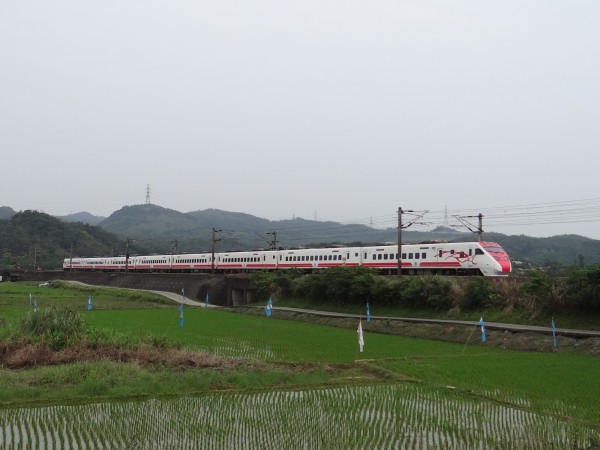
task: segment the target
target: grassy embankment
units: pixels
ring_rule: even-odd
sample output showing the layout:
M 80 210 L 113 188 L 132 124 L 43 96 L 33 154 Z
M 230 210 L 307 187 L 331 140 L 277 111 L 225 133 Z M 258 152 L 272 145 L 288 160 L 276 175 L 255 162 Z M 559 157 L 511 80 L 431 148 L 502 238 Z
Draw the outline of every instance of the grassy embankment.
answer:
M 573 329 L 593 330 L 600 331 L 600 318 L 599 314 L 574 312 L 570 314 L 540 310 L 530 311 L 520 308 L 509 308 L 487 307 L 483 309 L 467 310 L 452 310 L 420 309 L 405 307 L 394 307 L 386 305 L 378 305 L 376 301 L 369 304 L 372 316 L 379 316 L 425 318 L 449 320 L 479 321 L 480 317 L 485 317 L 486 322 L 491 322 L 530 325 L 548 327 L 553 318 L 558 327 Z M 366 316 L 366 304 L 353 306 L 347 305 L 339 305 L 321 302 L 308 299 L 290 298 L 277 299 L 276 306 L 281 306 L 306 309 L 349 313 L 358 315 Z
M 29 302 L 29 292 L 40 309 L 55 305 L 71 306 L 79 309 L 85 323 L 84 331 L 69 347 L 60 351 L 83 355 L 90 360 L 52 366 L 35 365 L 17 370 L 2 368 L 0 372 L 3 388 L 0 392 L 0 405 L 15 406 L 36 403 L 63 403 L 87 401 L 187 395 L 211 391 L 245 391 L 404 382 L 411 382 L 436 389 L 448 386 L 467 397 L 481 398 L 546 414 L 567 414 L 571 420 L 600 428 L 599 384 L 600 358 L 562 353 L 525 353 L 483 346 L 474 338 L 471 345 L 438 342 L 371 333 L 365 325 L 365 353 L 358 352 L 355 330 L 281 320 L 201 308 L 185 308 L 183 329 L 178 327 L 179 313 L 176 305 L 150 294 L 110 289 L 92 289 L 94 310 L 86 311 L 89 288 L 63 287 L 42 288 L 25 284 L 5 283 L 0 286 L 0 338 L 7 352 L 12 351 L 7 343 L 29 343 L 24 351 L 39 356 L 45 339 L 26 334 L 19 328 L 23 318 L 32 314 Z

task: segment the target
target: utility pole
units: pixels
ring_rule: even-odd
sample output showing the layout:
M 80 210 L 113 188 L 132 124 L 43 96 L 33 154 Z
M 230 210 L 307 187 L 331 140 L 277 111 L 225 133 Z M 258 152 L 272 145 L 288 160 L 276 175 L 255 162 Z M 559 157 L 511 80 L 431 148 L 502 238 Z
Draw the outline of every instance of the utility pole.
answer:
M 402 255 L 401 251 L 402 243 L 402 215 L 403 211 L 400 206 L 398 209 L 398 223 L 397 230 L 398 234 L 397 239 L 398 240 L 397 247 L 398 245 L 397 252 L 397 276 L 400 277 L 401 275 Z
M 211 273 L 214 273 L 215 267 L 215 248 L 216 242 L 220 241 L 222 239 L 216 239 L 216 233 L 223 231 L 221 230 L 216 230 L 213 226 L 212 231 L 212 248 L 211 269 Z
M 402 258 L 402 229 L 410 227 L 416 220 L 420 219 L 424 215 L 429 211 L 424 211 L 418 215 L 406 224 L 404 225 L 402 221 L 402 214 L 407 212 L 409 213 L 413 213 L 413 210 L 403 210 L 400 206 L 398 209 L 398 238 L 397 261 L 397 276 L 401 278 Z
M 178 246 L 181 242 L 180 242 L 176 239 L 173 241 L 172 241 L 174 245 L 174 249 L 173 253 L 176 254 L 177 254 Z
M 129 258 L 129 249 L 130 239 L 128 238 L 126 238 L 126 250 L 125 255 L 126 257 L 125 272 L 128 272 Z
M 453 215 L 458 220 L 470 231 L 474 233 L 477 233 L 479 242 L 482 242 L 483 238 L 483 216 L 480 212 L 477 216 L 459 216 Z M 471 227 L 475 227 L 469 223 L 466 219 L 470 218 L 478 218 L 478 226 L 475 230 Z
M 271 247 L 271 250 L 277 250 L 277 232 L 275 231 L 273 232 L 267 232 L 267 235 L 273 235 L 273 239 L 270 241 L 268 241 Z

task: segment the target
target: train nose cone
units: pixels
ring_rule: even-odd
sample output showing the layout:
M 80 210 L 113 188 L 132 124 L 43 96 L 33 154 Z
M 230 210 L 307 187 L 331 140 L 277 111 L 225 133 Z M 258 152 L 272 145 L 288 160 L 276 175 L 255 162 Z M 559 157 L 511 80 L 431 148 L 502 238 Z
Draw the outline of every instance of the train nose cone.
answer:
M 511 271 L 511 264 L 510 260 L 504 260 L 499 262 L 502 269 L 502 273 L 510 273 Z

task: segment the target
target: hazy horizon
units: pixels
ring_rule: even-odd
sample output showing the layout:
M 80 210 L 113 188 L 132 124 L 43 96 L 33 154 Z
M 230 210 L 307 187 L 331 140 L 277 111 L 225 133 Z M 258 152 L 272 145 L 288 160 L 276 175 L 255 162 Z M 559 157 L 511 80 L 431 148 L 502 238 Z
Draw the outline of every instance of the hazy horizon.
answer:
M 89 2 L 4 0 L 0 4 L 0 146 L 3 154 L 0 203 L 18 210 L 33 209 L 60 216 L 84 211 L 104 217 L 126 205 L 144 204 L 148 184 L 152 203 L 183 212 L 213 208 L 277 220 L 295 217 L 395 227 L 397 207 L 427 213 L 413 226 L 428 228 L 483 213 L 485 231 L 536 236 L 576 234 L 600 239 L 600 198 L 597 169 L 600 165 L 600 1 L 583 0 L 575 3 L 550 0 L 487 2 L 461 0 L 445 3 L 427 0 L 294 2 L 267 0 L 180 1 L 146 0 Z

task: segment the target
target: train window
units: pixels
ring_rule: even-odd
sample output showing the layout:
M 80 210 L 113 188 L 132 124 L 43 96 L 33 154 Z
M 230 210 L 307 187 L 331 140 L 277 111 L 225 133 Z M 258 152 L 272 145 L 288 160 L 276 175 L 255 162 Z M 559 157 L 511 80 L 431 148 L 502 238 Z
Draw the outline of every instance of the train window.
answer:
M 408 253 L 408 259 L 413 259 L 413 253 Z
M 482 250 L 478 248 L 475 249 L 475 254 L 478 255 L 480 255 L 484 254 L 483 250 Z
M 381 260 L 382 259 L 382 255 L 380 252 L 378 255 L 378 260 Z
M 376 254 L 373 254 L 372 257 L 373 260 L 376 260 Z
M 357 251 L 355 254 L 355 257 L 358 257 L 359 255 L 359 254 Z
M 384 254 L 383 257 L 384 255 L 384 260 L 387 260 L 388 258 L 388 254 Z
M 364 259 L 367 259 L 367 254 L 365 251 L 364 256 L 363 260 Z
M 438 257 L 442 257 L 443 252 L 441 251 L 443 250 L 439 250 L 438 253 Z
M 426 259 L 426 254 L 424 251 L 421 256 L 423 258 L 421 259 Z
M 472 249 L 469 249 L 469 256 L 473 255 L 472 254 Z
M 331 261 L 333 259 L 333 255 L 329 255 L 328 259 Z
M 402 259 L 407 259 L 407 254 L 406 253 L 402 253 Z
M 455 252 L 455 250 L 453 249 L 449 251 L 451 252 L 450 253 L 453 255 Z
M 420 259 L 420 254 L 419 253 L 415 253 L 415 259 Z

